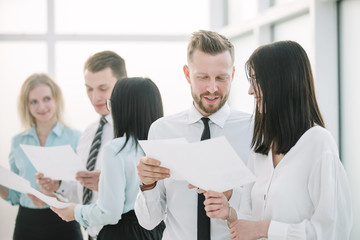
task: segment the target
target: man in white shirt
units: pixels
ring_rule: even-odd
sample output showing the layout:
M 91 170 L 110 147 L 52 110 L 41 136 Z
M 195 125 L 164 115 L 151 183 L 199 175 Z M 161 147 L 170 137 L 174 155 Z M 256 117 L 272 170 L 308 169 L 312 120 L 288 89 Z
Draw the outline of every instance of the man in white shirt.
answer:
M 98 197 L 97 192 L 101 166 L 103 148 L 107 142 L 113 139 L 113 129 L 112 118 L 106 107 L 106 99 L 110 99 L 113 88 L 118 79 L 127 77 L 125 62 L 119 55 L 111 51 L 103 51 L 95 54 L 89 57 L 84 66 L 84 72 L 85 84 L 88 97 L 95 110 L 100 116 L 105 117 L 106 121 L 102 128 L 101 144 L 97 156 L 94 170 L 88 171 L 78 172 L 76 178 L 79 183 L 62 181 L 61 183 L 47 178 L 42 178 L 42 174 L 38 174 L 38 183 L 45 191 L 52 192 L 56 191 L 71 202 L 78 202 L 83 203 L 83 188 L 85 187 L 93 191 L 90 201 L 86 204 L 95 203 Z M 79 139 L 77 149 L 77 153 L 85 166 L 87 165 L 92 143 L 98 128 L 100 119 L 87 127 Z M 95 226 L 86 229 L 89 235 L 89 239 L 95 239 L 103 226 Z
M 183 68 L 186 79 L 190 85 L 193 98 L 193 105 L 186 111 L 159 119 L 151 126 L 148 139 L 162 139 L 184 137 L 190 142 L 203 140 L 202 133 L 206 125 L 201 118 L 209 118 L 210 137 L 225 136 L 243 161 L 247 160 L 249 154 L 252 134 L 251 117 L 247 114 L 229 109 L 227 102 L 235 70 L 234 65 L 234 47 L 225 37 L 211 31 L 199 31 L 194 33 L 188 45 L 187 63 Z M 138 166 L 138 173 L 142 182 L 141 189 L 135 204 L 135 211 L 140 224 L 147 229 L 152 229 L 165 219 L 166 228 L 163 235 L 163 240 L 204 240 L 208 239 L 215 240 L 230 239 L 230 233 L 226 221 L 218 219 L 211 219 L 209 234 L 205 237 L 199 235 L 198 226 L 198 194 L 196 189 L 189 189 L 188 182 L 169 179 L 171 172 L 167 169 L 159 166 L 160 162 L 154 159 L 146 157 L 140 159 Z M 238 209 L 240 203 L 241 187 L 225 192 L 231 206 Z M 199 203 L 199 212 L 203 205 Z

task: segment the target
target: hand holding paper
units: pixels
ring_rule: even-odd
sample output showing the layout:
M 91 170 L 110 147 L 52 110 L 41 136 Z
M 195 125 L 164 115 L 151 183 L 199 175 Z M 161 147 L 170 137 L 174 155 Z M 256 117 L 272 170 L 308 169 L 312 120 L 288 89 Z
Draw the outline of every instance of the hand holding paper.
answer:
M 138 166 L 137 164 L 138 174 L 142 183 L 146 185 L 154 185 L 149 187 L 151 188 L 147 188 L 147 190 L 151 189 L 155 186 L 154 183 L 160 180 L 170 177 L 168 168 L 162 167 L 161 168 L 160 163 L 158 160 L 147 157 L 144 157 L 140 158 L 140 160 Z M 141 189 L 144 190 L 143 186 Z
M 58 208 L 64 208 L 66 207 L 70 204 L 58 201 L 55 197 L 51 197 L 47 196 L 33 188 L 31 186 L 29 181 L 14 173 L 8 170 L 1 166 L 0 167 L 0 185 L 2 185 L 10 189 L 12 189 L 19 192 L 25 193 L 29 193 L 35 196 L 49 205 Z
M 54 180 L 70 180 L 74 181 L 76 173 L 80 171 L 86 171 L 86 168 L 82 164 L 79 158 L 69 145 L 62 146 L 46 147 L 26 145 L 20 144 L 20 146 L 36 169 L 39 172 L 43 173 L 45 177 L 50 178 Z
M 36 173 L 35 176 L 36 180 L 37 178 L 36 182 L 40 187 L 42 190 L 48 193 L 52 193 L 57 191 L 60 185 L 60 181 L 56 180 L 52 180 L 51 178 L 46 178 L 43 173 Z
M 76 180 L 78 180 L 82 186 L 83 186 L 92 190 L 97 191 L 98 191 L 98 185 L 101 171 L 97 169 L 98 170 L 88 171 L 80 171 L 76 173 Z
M 55 212 L 61 219 L 68 222 L 71 221 L 75 220 L 75 213 L 74 215 L 75 210 L 74 210 L 76 206 L 75 204 L 72 204 L 68 206 L 68 207 L 60 209 L 52 207 L 51 206 L 51 210 Z
M 186 143 L 186 140 L 181 141 L 172 139 L 158 140 L 138 141 L 148 157 L 159 160 L 161 165 L 170 169 L 170 177 L 179 180 L 185 180 L 193 185 L 206 190 L 213 190 L 219 192 L 224 192 L 235 187 L 241 186 L 251 182 L 255 181 L 255 177 L 235 152 L 225 137 L 219 137 L 203 141 L 191 143 Z

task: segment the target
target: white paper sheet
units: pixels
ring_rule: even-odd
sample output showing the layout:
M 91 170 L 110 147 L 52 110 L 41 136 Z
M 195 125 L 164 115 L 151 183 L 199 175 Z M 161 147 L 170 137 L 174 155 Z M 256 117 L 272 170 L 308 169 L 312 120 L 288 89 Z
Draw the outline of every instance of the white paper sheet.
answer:
M 179 142 L 175 139 L 158 140 L 138 141 L 148 157 L 159 160 L 162 166 L 169 168 L 171 177 L 177 180 L 185 180 L 194 185 L 205 190 L 213 190 L 219 192 L 223 192 L 255 181 L 255 177 L 236 153 L 228 141 L 225 137 L 220 137 L 198 142 L 190 143 Z
M 175 138 L 173 139 L 155 140 L 143 141 L 139 141 L 140 144 L 147 156 L 160 161 L 161 162 L 161 166 L 171 169 L 171 178 L 175 180 L 184 180 L 184 178 L 178 170 L 179 170 L 177 166 L 175 161 L 162 161 L 162 159 L 168 159 L 169 156 L 172 156 L 174 146 L 183 145 L 187 145 L 188 143 L 186 139 L 184 138 Z
M 20 146 L 23 150 L 38 172 L 43 173 L 45 177 L 53 178 L 51 179 L 56 180 L 70 180 L 74 181 L 76 173 L 80 171 L 86 171 L 86 169 L 81 162 L 78 156 L 72 149 L 70 145 L 46 147 L 27 145 L 20 144 Z
M 47 196 L 42 193 L 31 187 L 31 185 L 29 181 L 16 174 L 1 166 L 0 167 L 0 185 L 1 185 L 19 192 L 26 193 L 24 194 L 29 193 L 37 197 L 47 204 L 51 206 L 53 206 L 57 208 L 63 208 L 67 207 L 71 204 L 58 201 L 56 198 Z

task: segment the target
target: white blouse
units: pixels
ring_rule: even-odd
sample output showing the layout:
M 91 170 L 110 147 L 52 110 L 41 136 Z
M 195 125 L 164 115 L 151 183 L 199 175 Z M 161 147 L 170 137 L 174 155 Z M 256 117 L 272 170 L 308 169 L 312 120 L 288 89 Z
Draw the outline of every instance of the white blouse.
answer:
M 245 218 L 256 221 L 267 220 L 271 221 L 268 233 L 268 240 L 303 239 L 345 240 L 349 238 L 352 225 L 352 217 L 350 191 L 347 176 L 339 158 L 336 144 L 329 131 L 316 125 L 307 131 L 303 135 L 278 164 L 274 169 L 271 150 L 268 155 L 252 153 L 249 159 L 248 165 L 257 178 L 256 182 L 246 186 L 243 195 L 239 218 Z

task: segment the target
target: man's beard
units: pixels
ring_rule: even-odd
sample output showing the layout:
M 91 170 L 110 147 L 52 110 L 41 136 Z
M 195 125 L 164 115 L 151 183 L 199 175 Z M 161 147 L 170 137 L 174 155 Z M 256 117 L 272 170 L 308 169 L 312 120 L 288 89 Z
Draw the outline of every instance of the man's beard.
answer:
M 223 96 L 216 92 L 214 94 L 206 93 L 200 95 L 200 99 L 192 90 L 191 92 L 192 96 L 194 101 L 199 108 L 205 113 L 210 115 L 218 111 L 226 102 L 228 98 L 229 94 L 227 94 Z M 221 100 L 220 101 L 218 105 L 210 105 L 210 107 L 208 107 L 204 106 L 201 100 L 205 96 L 212 96 L 217 97 Z

